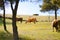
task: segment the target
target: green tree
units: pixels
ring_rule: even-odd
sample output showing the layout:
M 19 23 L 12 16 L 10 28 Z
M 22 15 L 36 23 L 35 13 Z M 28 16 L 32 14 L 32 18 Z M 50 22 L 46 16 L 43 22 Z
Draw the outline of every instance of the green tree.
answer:
M 5 16 L 5 4 L 4 6 L 5 2 L 4 0 L 0 0 L 0 9 L 3 10 L 3 20 L 4 30 L 7 31 L 6 27 Z
M 60 0 L 43 0 L 43 3 L 41 7 L 41 11 L 45 12 L 46 11 L 54 10 L 55 12 L 55 19 L 57 19 L 57 12 L 60 7 Z
M 9 1 L 11 5 L 12 15 L 12 22 L 13 34 L 13 39 L 15 40 L 19 40 L 17 28 L 16 23 L 16 18 L 17 10 L 19 2 L 19 0 L 7 0 L 5 1 Z M 13 3 L 15 3 L 15 7 L 13 9 Z

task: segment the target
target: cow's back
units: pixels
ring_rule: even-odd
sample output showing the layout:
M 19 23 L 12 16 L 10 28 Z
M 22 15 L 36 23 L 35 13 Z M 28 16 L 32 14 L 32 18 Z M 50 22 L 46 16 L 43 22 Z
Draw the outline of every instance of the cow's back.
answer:
M 32 17 L 30 17 L 26 20 L 26 24 L 28 22 L 34 22 L 35 23 L 36 22 L 36 18 Z

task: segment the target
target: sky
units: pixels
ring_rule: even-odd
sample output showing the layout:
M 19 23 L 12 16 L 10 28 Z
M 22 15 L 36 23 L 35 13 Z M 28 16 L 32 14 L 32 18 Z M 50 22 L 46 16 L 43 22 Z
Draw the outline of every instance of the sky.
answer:
M 40 9 L 39 5 L 42 5 L 43 1 L 42 3 L 42 0 L 20 0 L 18 8 L 17 15 L 29 15 L 38 14 L 43 16 L 46 15 L 55 15 L 53 14 L 51 13 L 53 12 L 46 12 L 44 13 L 40 11 L 41 7 Z M 5 6 L 6 8 L 6 14 L 12 14 L 10 6 L 10 4 Z M 0 12 L 1 13 L 3 13 L 3 11 Z M 58 15 L 60 15 L 59 13 Z M 50 13 L 52 14 L 49 14 Z

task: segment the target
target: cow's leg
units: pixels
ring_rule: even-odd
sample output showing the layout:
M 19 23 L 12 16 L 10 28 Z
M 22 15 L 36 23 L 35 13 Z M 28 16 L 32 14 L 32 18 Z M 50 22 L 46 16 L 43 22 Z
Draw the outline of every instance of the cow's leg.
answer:
M 28 21 L 24 22 L 27 23 L 27 22 Z
M 53 28 L 53 33 L 54 31 L 54 26 Z
M 35 21 L 31 21 L 34 22 L 35 25 Z
M 58 27 L 55 27 L 57 33 L 58 30 Z
M 37 21 L 34 21 L 34 25 L 36 22 Z
M 24 20 L 21 20 L 21 24 L 23 21 Z
M 22 19 L 20 22 L 22 23 Z

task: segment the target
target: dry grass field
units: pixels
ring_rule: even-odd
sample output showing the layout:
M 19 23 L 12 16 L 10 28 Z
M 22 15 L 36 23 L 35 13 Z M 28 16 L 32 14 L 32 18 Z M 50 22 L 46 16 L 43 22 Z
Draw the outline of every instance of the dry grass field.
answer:
M 25 24 L 25 21 L 22 22 L 24 23 L 20 23 L 18 20 L 17 24 L 19 37 L 21 40 L 60 40 L 60 32 L 56 32 L 56 29 L 53 33 L 51 23 L 52 22 L 48 22 L 49 20 L 48 16 L 32 16 L 37 18 L 36 19 L 40 22 L 36 22 L 36 24 L 32 23 L 34 22 Z M 10 23 L 12 23 L 10 19 L 6 19 L 7 29 L 10 34 L 8 34 L 4 31 L 3 26 L 4 25 L 0 25 L 0 40 L 13 40 L 12 33 L 13 33 L 12 30 L 12 24 Z M 23 17 L 24 21 L 25 20 L 30 16 L 16 16 L 19 17 Z M 54 16 L 50 16 L 50 21 L 52 21 L 54 18 Z M 60 19 L 60 17 L 57 18 Z

